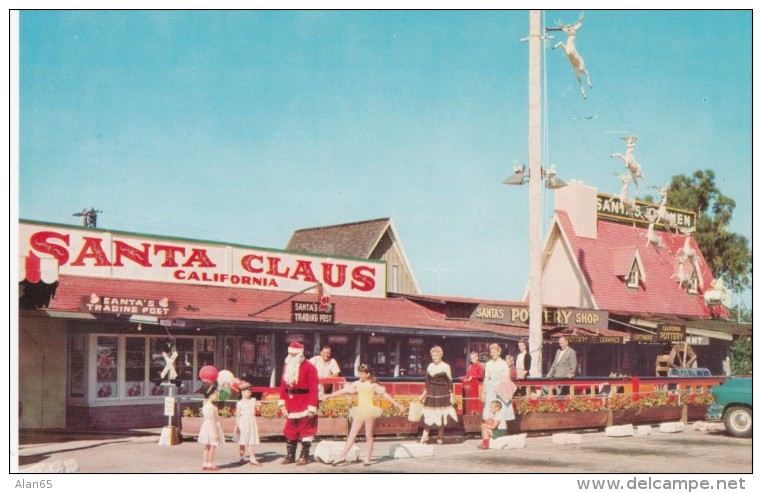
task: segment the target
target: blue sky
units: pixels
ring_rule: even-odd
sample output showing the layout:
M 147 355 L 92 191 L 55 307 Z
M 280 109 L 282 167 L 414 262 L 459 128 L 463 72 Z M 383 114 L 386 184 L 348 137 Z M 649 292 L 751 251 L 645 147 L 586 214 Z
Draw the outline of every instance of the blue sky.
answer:
M 502 186 L 515 160 L 527 162 L 527 109 L 528 11 L 321 11 L 173 12 L 23 11 L 20 17 L 20 108 L 19 217 L 26 219 L 80 225 L 73 213 L 92 206 L 100 209 L 99 228 L 282 248 L 296 229 L 391 216 L 423 293 L 517 300 L 527 283 L 528 245 L 528 188 Z M 625 150 L 620 131 L 639 137 L 635 153 L 649 184 L 667 185 L 673 176 L 711 167 L 720 190 L 738 203 L 730 229 L 752 239 L 752 16 L 750 11 L 673 12 L 588 10 L 576 46 L 586 62 L 594 86 L 583 101 L 564 52 L 547 49 L 548 158 L 564 180 L 578 179 L 607 193 L 618 193 L 622 162 L 608 156 Z M 578 11 L 547 11 L 546 25 L 577 20 Z

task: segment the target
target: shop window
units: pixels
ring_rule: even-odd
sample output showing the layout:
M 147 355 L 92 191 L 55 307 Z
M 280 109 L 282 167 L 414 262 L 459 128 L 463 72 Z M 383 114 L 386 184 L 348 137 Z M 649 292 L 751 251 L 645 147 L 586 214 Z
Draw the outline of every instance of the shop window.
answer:
M 272 357 L 272 335 L 268 334 L 262 334 L 250 339 L 244 339 L 240 340 L 239 371 L 240 378 L 254 385 L 269 385 L 269 382 L 273 366 Z
M 186 383 L 178 387 L 178 394 L 188 394 L 192 392 L 192 383 L 198 374 L 194 370 L 194 342 L 193 338 L 178 338 L 176 341 L 178 356 L 175 362 L 175 365 L 179 380 Z
M 86 346 L 85 344 L 86 338 L 84 334 L 74 334 L 69 337 L 69 349 L 68 353 L 69 357 L 69 397 L 82 398 L 85 396 L 86 370 Z
M 197 364 L 198 368 L 209 365 L 214 366 L 215 341 L 215 337 L 203 337 L 197 339 L 197 355 L 198 359 Z
M 337 362 L 341 370 L 340 376 L 347 378 L 354 376 L 354 371 L 356 356 L 356 344 L 357 336 L 349 334 L 330 334 L 321 336 L 321 346 L 326 345 L 331 347 L 332 356 Z
M 398 362 L 396 350 L 396 339 L 386 335 L 370 335 L 367 339 L 367 345 L 365 346 L 366 360 L 371 367 L 376 376 L 385 377 L 389 377 L 394 376 L 394 370 Z
M 192 392 L 194 376 L 193 358 L 194 354 L 192 338 L 176 338 L 174 341 L 174 348 L 178 354 L 174 362 L 174 366 L 178 376 L 178 386 L 177 390 L 178 394 L 188 394 Z M 164 353 L 171 355 L 173 351 L 173 340 L 169 338 L 162 338 L 152 337 L 150 340 L 150 357 L 151 361 L 150 370 L 150 374 L 151 386 L 150 395 L 157 396 L 164 395 L 164 389 L 160 386 L 168 377 L 162 378 L 161 374 L 165 368 L 167 363 L 164 357 Z
M 116 336 L 100 336 L 97 338 L 96 355 L 96 393 L 97 397 L 102 399 L 118 397 L 118 368 L 119 338 Z
M 400 365 L 400 376 L 424 376 L 429 358 L 430 345 L 426 344 L 423 338 L 407 338 L 407 345 L 403 339 L 402 350 L 402 361 Z
M 127 397 L 141 397 L 145 395 L 146 383 L 147 377 L 146 372 L 147 368 L 146 361 L 146 341 L 144 337 L 127 337 L 126 342 L 125 365 L 125 385 Z

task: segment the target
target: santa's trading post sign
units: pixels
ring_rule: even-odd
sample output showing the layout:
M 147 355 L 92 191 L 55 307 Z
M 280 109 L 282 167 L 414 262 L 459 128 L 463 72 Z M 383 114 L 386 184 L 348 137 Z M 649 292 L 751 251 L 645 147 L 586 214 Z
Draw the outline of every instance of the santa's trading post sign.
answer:
M 60 275 L 66 275 L 204 285 L 291 291 L 296 292 L 320 282 L 335 295 L 370 297 L 385 297 L 386 263 L 381 261 L 360 259 L 330 258 L 314 255 L 225 244 L 207 243 L 190 240 L 141 236 L 129 233 L 66 227 L 60 225 L 20 222 L 19 230 L 20 279 L 52 281 Z

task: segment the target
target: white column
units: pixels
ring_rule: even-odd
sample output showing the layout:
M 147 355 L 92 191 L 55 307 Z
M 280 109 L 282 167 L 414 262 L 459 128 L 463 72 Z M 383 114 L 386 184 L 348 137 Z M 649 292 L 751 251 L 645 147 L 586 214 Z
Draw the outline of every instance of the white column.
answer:
M 542 333 L 542 319 L 541 218 L 542 191 L 541 160 L 541 15 L 540 10 L 530 10 L 529 58 L 529 124 L 528 153 L 530 177 L 529 182 L 529 284 L 529 349 L 532 359 L 530 377 L 541 377 Z

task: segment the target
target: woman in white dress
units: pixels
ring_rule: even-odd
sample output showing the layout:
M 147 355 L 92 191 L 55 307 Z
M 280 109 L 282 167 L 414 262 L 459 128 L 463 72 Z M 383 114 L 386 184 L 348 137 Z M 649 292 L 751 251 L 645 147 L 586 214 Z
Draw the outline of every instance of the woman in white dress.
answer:
M 203 389 L 204 398 L 202 410 L 203 421 L 199 433 L 197 441 L 204 446 L 203 463 L 202 470 L 209 470 L 216 471 L 220 469 L 214 464 L 215 449 L 224 443 L 224 436 L 217 408 L 214 403 L 219 395 L 216 382 Z
M 490 355 L 490 359 L 485 366 L 485 371 L 483 393 L 481 401 L 485 403 L 483 410 L 483 418 L 486 420 L 491 417 L 491 412 L 489 403 L 498 400 L 504 404 L 501 410 L 501 420 L 511 420 L 515 419 L 515 415 L 512 404 L 509 398 L 508 403 L 500 397 L 498 390 L 501 385 L 505 386 L 507 382 L 511 382 L 509 365 L 500 357 L 502 350 L 498 344 L 494 343 L 489 346 Z
M 241 398 L 236 404 L 236 435 L 238 436 L 240 464 L 245 462 L 245 447 L 249 446 L 250 465 L 258 466 L 262 465 L 257 460 L 255 455 L 254 446 L 260 443 L 257 423 L 255 415 L 258 404 L 257 400 L 252 397 L 251 384 L 242 380 L 239 384 L 239 389 L 241 393 Z

